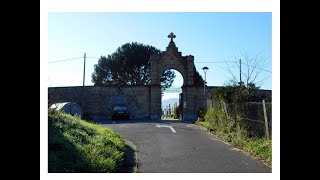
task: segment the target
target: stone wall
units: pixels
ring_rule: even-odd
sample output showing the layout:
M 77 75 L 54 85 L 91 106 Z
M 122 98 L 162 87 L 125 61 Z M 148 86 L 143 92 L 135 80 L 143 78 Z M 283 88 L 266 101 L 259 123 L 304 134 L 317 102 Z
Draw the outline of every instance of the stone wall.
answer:
M 126 104 L 131 112 L 131 119 L 149 119 L 150 115 L 150 86 L 125 86 L 121 88 L 116 86 L 107 86 L 103 87 L 95 86 L 75 86 L 71 87 L 49 87 L 48 92 L 48 105 L 59 102 L 74 102 L 78 104 L 82 107 L 82 113 L 88 115 L 94 119 L 111 119 L 112 110 L 115 105 L 111 100 L 111 96 L 124 96 L 127 100 Z
M 152 119 L 159 119 L 161 114 L 156 110 L 161 109 L 161 103 L 160 85 L 152 85 L 148 86 L 123 86 L 122 88 L 115 86 L 89 86 L 81 87 L 83 86 L 61 87 L 48 87 L 48 104 L 50 107 L 53 103 L 64 102 L 72 102 L 76 103 L 82 107 L 82 112 L 93 119 L 111 119 L 112 110 L 115 105 L 111 98 L 114 96 L 122 96 L 126 97 L 126 103 L 131 113 L 131 119 L 143 119 L 147 120 Z M 186 102 L 187 107 L 183 111 L 184 120 L 196 120 L 197 116 L 197 110 L 204 107 L 204 97 L 203 86 L 183 86 L 182 89 L 186 88 L 183 95 L 183 102 Z M 209 99 L 210 94 L 216 90 L 219 86 L 208 86 L 206 89 L 206 93 L 207 107 L 211 107 L 212 103 Z M 259 93 L 263 94 L 271 98 L 271 90 L 259 90 Z M 151 92 L 156 93 L 152 97 L 160 99 L 153 99 L 151 102 Z

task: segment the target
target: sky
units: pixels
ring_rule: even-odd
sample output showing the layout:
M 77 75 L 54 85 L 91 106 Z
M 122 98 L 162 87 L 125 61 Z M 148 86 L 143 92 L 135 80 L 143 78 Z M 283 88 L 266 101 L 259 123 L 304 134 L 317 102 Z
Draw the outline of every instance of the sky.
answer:
M 91 75 L 93 71 L 93 66 L 97 63 L 100 56 L 106 56 L 115 52 L 117 48 L 126 43 L 136 42 L 153 46 L 163 51 L 166 49 L 170 40 L 167 36 L 172 31 L 176 36 L 174 42 L 183 56 L 189 55 L 193 55 L 196 69 L 204 79 L 204 74 L 202 67 L 206 66 L 210 69 L 206 73 L 207 86 L 222 86 L 230 79 L 231 75 L 227 70 L 227 60 L 229 66 L 233 67 L 237 64 L 229 61 L 238 61 L 241 57 L 241 51 L 248 52 L 252 57 L 257 55 L 264 60 L 259 65 L 264 65 L 261 69 L 260 79 L 266 79 L 260 84 L 261 89 L 272 89 L 272 13 L 270 12 L 193 12 L 147 12 L 143 13 L 137 12 L 70 12 L 49 12 L 48 17 L 48 78 L 49 86 L 81 86 L 83 82 L 84 58 L 86 52 L 85 85 L 94 85 L 91 81 Z M 237 68 L 232 71 L 238 76 L 239 69 Z M 241 64 L 244 70 L 246 64 Z M 177 78 L 176 81 L 182 81 Z
M 57 179 L 61 180 L 73 178 L 82 179 L 109 179 L 113 178 L 122 179 L 193 179 L 197 178 L 208 179 L 256 179 L 262 180 L 273 179 L 280 179 L 280 32 L 280 2 L 276 0 L 181 0 L 110 0 L 106 1 L 96 0 L 40 0 L 40 124 L 40 179 Z M 93 66 L 101 55 L 105 56 L 112 53 L 122 44 L 130 42 L 137 42 L 151 45 L 164 51 L 169 42 L 167 36 L 171 31 L 177 36 L 174 40 L 182 55 L 193 55 L 195 59 L 195 65 L 200 75 L 205 76 L 201 68 L 205 66 L 209 67 L 206 78 L 209 86 L 221 86 L 228 80 L 228 74 L 225 69 L 225 61 L 237 59 L 241 50 L 246 50 L 252 55 L 260 55 L 266 60 L 261 76 L 265 77 L 270 76 L 261 85 L 261 89 L 272 89 L 272 115 L 273 123 L 272 133 L 273 137 L 272 141 L 273 151 L 272 173 L 202 173 L 166 173 L 159 175 L 155 173 L 145 174 L 141 173 L 135 174 L 103 174 L 99 173 L 83 174 L 57 174 L 47 173 L 47 112 L 48 86 L 81 86 L 83 78 L 83 53 L 87 53 L 85 85 L 91 85 L 91 74 L 93 70 Z M 57 62 L 57 61 L 78 58 L 73 60 Z

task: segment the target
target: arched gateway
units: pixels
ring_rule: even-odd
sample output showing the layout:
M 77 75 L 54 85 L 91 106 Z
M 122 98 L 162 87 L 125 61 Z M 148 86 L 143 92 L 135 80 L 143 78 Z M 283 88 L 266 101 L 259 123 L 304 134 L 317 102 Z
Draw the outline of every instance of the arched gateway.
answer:
M 168 69 L 174 69 L 180 72 L 184 80 L 182 88 L 182 120 L 195 120 L 197 116 L 196 111 L 199 107 L 199 103 L 197 103 L 201 97 L 197 91 L 200 87 L 194 85 L 194 76 L 196 71 L 194 64 L 194 56 L 191 55 L 187 56 L 182 56 L 175 44 L 173 40 L 176 36 L 171 32 L 168 36 L 171 40 L 168 46 L 161 56 L 157 55 L 151 56 L 151 96 L 150 101 L 151 111 L 150 118 L 153 120 L 160 120 L 161 116 L 161 91 L 160 78 L 163 72 Z
M 171 32 L 168 37 L 171 39 L 168 46 L 161 56 L 157 55 L 151 56 L 151 85 L 141 85 L 115 86 L 111 85 L 105 86 L 80 86 L 58 87 L 48 87 L 48 105 L 60 102 L 74 102 L 81 104 L 82 114 L 87 115 L 93 119 L 111 119 L 111 115 L 113 110 L 113 106 L 119 102 L 116 103 L 112 100 L 121 98 L 124 99 L 123 104 L 129 107 L 131 119 L 143 119 L 160 120 L 162 112 L 161 107 L 161 87 L 160 78 L 163 72 L 168 69 L 174 69 L 180 72 L 184 80 L 182 88 L 182 98 L 180 99 L 182 107 L 182 120 L 195 121 L 197 117 L 197 110 L 204 106 L 203 83 L 195 82 L 196 70 L 194 64 L 194 56 L 190 55 L 186 56 L 182 56 L 172 39 L 176 36 Z M 207 87 L 205 91 L 209 91 Z

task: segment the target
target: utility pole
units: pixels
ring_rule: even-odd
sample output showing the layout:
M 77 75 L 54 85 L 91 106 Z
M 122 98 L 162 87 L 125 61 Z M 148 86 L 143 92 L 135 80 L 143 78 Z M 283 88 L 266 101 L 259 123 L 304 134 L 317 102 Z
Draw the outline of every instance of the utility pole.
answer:
M 86 53 L 84 53 L 84 63 L 83 78 L 83 87 L 81 93 L 81 117 L 83 117 L 84 102 L 84 93 L 85 79 L 85 71 L 86 57 Z
M 240 62 L 240 87 L 242 84 L 241 71 L 241 59 L 239 60 Z
M 83 88 L 85 84 L 85 71 L 86 57 L 86 53 L 84 53 L 84 64 L 83 77 Z

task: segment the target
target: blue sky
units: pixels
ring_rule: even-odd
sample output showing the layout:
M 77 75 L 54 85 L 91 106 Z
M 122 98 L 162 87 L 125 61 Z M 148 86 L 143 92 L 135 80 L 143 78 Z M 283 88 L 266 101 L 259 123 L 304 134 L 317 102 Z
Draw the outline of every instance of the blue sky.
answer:
M 265 89 L 272 89 L 273 102 L 272 107 L 273 124 L 272 133 L 273 156 L 272 173 L 258 174 L 252 173 L 236 174 L 238 180 L 258 179 L 262 180 L 273 179 L 280 179 L 280 77 L 280 0 L 191 0 L 177 1 L 167 0 L 110 0 L 106 1 L 98 0 L 41 0 L 40 5 L 40 112 L 40 130 L 41 134 L 40 169 L 41 175 L 46 179 L 56 179 L 55 175 L 47 173 L 47 114 L 48 86 L 65 86 L 82 85 L 83 67 L 83 59 L 79 59 L 57 63 L 49 63 L 47 62 L 80 57 L 86 52 L 88 57 L 97 57 L 87 59 L 86 76 L 86 86 L 91 84 L 91 74 L 99 56 L 112 53 L 121 45 L 128 42 L 138 42 L 152 45 L 164 51 L 169 41 L 167 35 L 173 31 L 177 36 L 174 41 L 183 55 L 194 55 L 196 68 L 203 75 L 202 67 L 207 65 L 210 69 L 207 73 L 208 86 L 221 85 L 228 79 L 222 63 L 200 63 L 204 62 L 214 62 L 232 58 L 238 54 L 241 49 L 247 49 L 254 55 L 259 52 L 266 60 L 265 72 L 271 71 L 272 79 L 268 78 L 260 88 Z M 210 179 L 215 178 L 234 179 L 234 174 L 222 173 L 215 174 L 209 173 L 200 174 L 194 173 L 173 174 L 142 174 L 136 175 L 130 174 L 130 179 L 167 179 L 171 177 L 178 179 L 193 179 L 197 178 Z M 93 174 L 72 175 L 79 179 L 101 179 L 123 177 L 127 174 Z M 164 12 L 160 13 L 116 13 L 118 12 Z M 78 13 L 80 12 L 116 12 L 114 13 Z M 59 176 L 59 179 L 70 179 L 70 176 Z M 272 39 L 271 36 L 271 23 L 272 25 Z
M 225 61 L 234 61 L 239 59 L 241 51 L 249 52 L 251 56 L 259 55 L 264 60 L 261 72 L 257 81 L 261 79 L 265 79 L 261 85 L 261 89 L 272 89 L 272 12 L 219 12 L 215 13 L 209 12 L 171 12 L 127 13 L 111 12 L 97 13 L 74 12 L 68 13 L 60 12 L 54 13 L 50 12 L 48 15 L 48 62 L 70 59 L 79 57 L 79 59 L 52 63 L 48 63 L 48 86 L 73 86 L 82 85 L 83 79 L 83 53 L 87 53 L 85 85 L 94 85 L 91 81 L 91 75 L 93 71 L 93 65 L 97 63 L 100 56 L 104 56 L 112 53 L 120 46 L 126 43 L 135 42 L 151 45 L 159 49 L 164 51 L 170 40 L 167 36 L 171 31 L 177 36 L 174 40 L 182 55 L 194 55 L 196 68 L 200 74 L 204 77 L 203 66 L 208 66 L 207 77 L 208 86 L 220 86 L 225 84 L 230 78 L 230 74 L 226 69 L 227 67 Z M 238 67 L 233 71 L 238 76 Z M 229 63 L 231 67 L 236 63 Z M 176 81 L 182 81 L 177 78 Z

